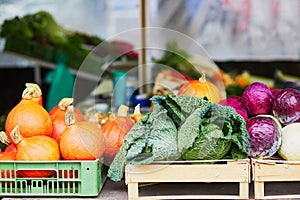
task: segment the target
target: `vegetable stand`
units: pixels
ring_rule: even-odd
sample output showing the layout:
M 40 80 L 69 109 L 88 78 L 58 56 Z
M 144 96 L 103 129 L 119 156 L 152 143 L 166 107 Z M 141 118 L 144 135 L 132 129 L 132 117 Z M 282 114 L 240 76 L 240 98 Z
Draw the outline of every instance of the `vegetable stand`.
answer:
M 154 199 L 249 199 L 250 167 L 250 159 L 242 159 L 240 160 L 209 160 L 187 161 L 166 161 L 154 162 L 153 164 L 141 165 L 127 165 L 125 171 L 125 181 L 128 186 L 128 199 L 142 199 L 144 198 L 149 199 L 153 198 Z M 148 182 L 161 183 L 165 183 L 163 182 L 172 183 L 203 182 L 208 184 L 212 182 L 234 182 L 239 183 L 239 193 L 235 195 L 193 195 L 181 195 L 147 196 L 139 196 L 139 184 L 144 183 L 150 183 Z

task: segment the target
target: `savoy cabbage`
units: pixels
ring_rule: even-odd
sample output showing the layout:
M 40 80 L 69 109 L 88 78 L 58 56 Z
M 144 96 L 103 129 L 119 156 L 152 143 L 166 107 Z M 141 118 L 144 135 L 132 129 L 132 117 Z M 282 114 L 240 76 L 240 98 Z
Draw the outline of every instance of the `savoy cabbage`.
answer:
M 205 98 L 200 98 L 193 96 L 184 96 L 168 95 L 166 96 L 155 96 L 150 99 L 155 106 L 154 111 L 148 113 L 140 120 L 133 127 L 124 138 L 122 147 L 110 166 L 108 173 L 108 177 L 115 181 L 119 181 L 123 177 L 124 169 L 126 164 L 148 164 L 158 160 L 201 159 L 214 159 L 231 158 L 236 159 L 248 157 L 247 151 L 248 139 L 248 134 L 246 128 L 246 123 L 242 117 L 232 108 L 227 106 L 223 106 L 209 101 Z

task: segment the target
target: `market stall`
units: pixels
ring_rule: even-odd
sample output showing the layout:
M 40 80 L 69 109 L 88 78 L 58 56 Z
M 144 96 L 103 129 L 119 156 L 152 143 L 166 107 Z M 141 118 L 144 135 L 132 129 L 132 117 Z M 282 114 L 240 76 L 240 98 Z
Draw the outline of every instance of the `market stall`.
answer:
M 0 197 L 6 199 L 18 197 L 27 199 L 48 198 L 145 199 L 227 199 L 300 198 L 299 183 L 300 150 L 298 146 L 300 114 L 299 54 L 300 6 L 299 1 L 267 0 L 263 2 L 256 0 L 229 1 L 223 0 L 159 0 L 151 1 L 143 0 L 124 3 L 120 1 L 67 1 L 63 6 L 51 0 L 41 3 L 34 0 L 29 2 L 17 1 L 0 3 L 0 40 L 3 47 L 0 53 L 1 78 L 4 95 L 0 110 Z

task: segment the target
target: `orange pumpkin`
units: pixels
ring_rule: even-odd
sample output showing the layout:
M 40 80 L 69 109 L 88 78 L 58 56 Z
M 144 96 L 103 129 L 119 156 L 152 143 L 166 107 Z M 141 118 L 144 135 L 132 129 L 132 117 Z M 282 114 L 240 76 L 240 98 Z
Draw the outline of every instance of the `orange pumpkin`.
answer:
M 209 81 L 205 79 L 205 74 L 203 73 L 199 80 L 193 80 L 188 82 L 181 87 L 178 92 L 178 95 L 184 95 L 195 96 L 201 98 L 207 97 L 209 101 L 211 101 L 217 103 L 221 101 L 222 99 L 221 93 L 220 92 L 216 85 Z
M 109 164 L 114 158 L 119 151 L 119 150 L 123 143 L 123 139 L 125 136 L 130 130 L 135 123 L 131 118 L 130 116 L 127 116 L 128 107 L 121 105 L 118 111 L 117 115 L 114 115 L 114 119 L 110 121 L 109 121 L 101 127 L 101 130 L 105 138 L 106 146 L 105 152 L 104 153 L 104 157 Z
M 74 106 L 68 106 L 66 114 L 66 122 L 67 126 L 63 132 L 60 141 L 60 148 L 62 157 L 66 160 L 92 160 L 100 158 L 103 154 L 105 149 L 105 145 L 104 138 L 97 123 L 90 122 L 88 121 L 84 121 L 76 122 L 74 115 Z
M 56 161 L 60 159 L 60 152 L 59 147 L 57 143 L 53 138 L 46 136 L 34 136 L 27 138 L 23 137 L 19 131 L 19 127 L 17 126 L 11 131 L 11 137 L 13 142 L 17 147 L 16 160 L 25 161 L 52 161 L 52 160 Z M 37 178 L 47 177 L 51 176 L 55 174 L 55 170 L 18 170 L 17 174 L 19 178 L 20 177 L 33 177 Z
M 18 125 L 21 133 L 23 137 L 29 137 L 33 136 L 42 135 L 51 136 L 52 132 L 52 123 L 50 117 L 48 113 L 42 106 L 37 103 L 37 100 L 34 95 L 32 96 L 27 91 L 22 97 L 21 101 L 10 111 L 6 119 L 5 126 L 6 132 L 9 139 L 11 140 L 10 136 L 10 132 Z M 24 89 L 28 91 L 28 88 Z
M 68 106 L 72 105 L 72 104 L 74 100 L 73 98 L 63 98 L 58 104 L 57 106 L 53 107 L 49 113 L 49 115 L 52 121 L 55 121 L 55 118 L 59 116 L 63 116 L 64 119 L 65 117 L 66 111 Z M 76 121 L 80 120 L 80 121 L 84 120 L 84 118 L 81 112 L 78 108 L 74 107 L 74 109 Z
M 52 136 L 50 137 L 54 138 L 59 144 L 62 133 L 65 129 L 67 125 L 65 122 L 65 118 L 66 112 L 68 106 L 72 105 L 73 101 L 73 98 L 63 98 L 59 103 L 59 104 L 52 109 L 49 113 L 52 123 L 53 130 L 52 131 Z M 75 121 L 77 122 L 85 120 L 81 112 L 78 108 L 74 107 Z

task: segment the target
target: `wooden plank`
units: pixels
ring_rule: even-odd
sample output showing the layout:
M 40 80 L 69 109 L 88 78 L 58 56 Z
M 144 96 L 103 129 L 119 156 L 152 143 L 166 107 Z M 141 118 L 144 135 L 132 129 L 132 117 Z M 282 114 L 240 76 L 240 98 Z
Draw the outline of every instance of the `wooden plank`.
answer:
M 300 161 L 294 161 L 272 160 L 260 160 L 252 159 L 251 163 L 252 163 L 253 174 L 254 188 L 254 195 L 255 199 L 287 199 L 300 198 L 300 194 L 295 194 L 291 195 L 287 194 L 275 195 L 271 195 L 265 194 L 265 184 L 268 182 L 282 182 L 283 185 L 284 182 L 291 181 L 300 182 Z
M 255 181 L 254 186 L 254 193 L 255 193 L 254 195 L 256 199 L 262 199 L 264 196 L 264 182 L 259 181 Z
M 130 176 L 130 182 L 199 182 L 200 179 L 202 183 L 203 182 L 248 182 L 248 169 L 246 165 L 236 164 L 238 165 L 230 165 L 230 171 L 228 165 L 216 165 L 212 164 L 210 165 L 139 165 L 141 166 L 127 165 L 126 168 L 126 173 L 129 178 Z
M 192 164 L 188 162 L 164 162 L 145 165 L 127 165 L 125 168 L 125 181 L 128 186 L 128 198 L 131 199 L 199 199 L 247 199 L 249 195 L 250 167 L 250 162 L 249 158 L 244 160 L 234 161 L 233 160 L 227 161 L 223 161 L 218 164 L 206 164 L 210 161 L 203 161 L 203 164 Z M 138 183 L 152 182 L 156 183 L 169 182 L 169 183 L 174 182 L 180 183 L 189 182 L 235 182 L 239 183 L 239 194 L 235 195 L 213 195 L 215 194 L 207 195 L 169 195 L 140 197 L 138 193 Z
M 263 181 L 267 182 L 274 181 L 300 181 L 300 163 L 298 164 L 281 163 L 273 164 L 257 162 L 258 163 L 254 163 L 254 181 Z
M 131 198 L 129 199 L 135 200 L 133 199 L 138 199 L 139 194 L 138 187 L 138 183 L 130 182 L 132 183 L 129 183 L 127 187 L 128 187 L 128 196 Z
M 239 185 L 239 198 L 246 199 L 249 197 L 249 182 L 240 182 Z

